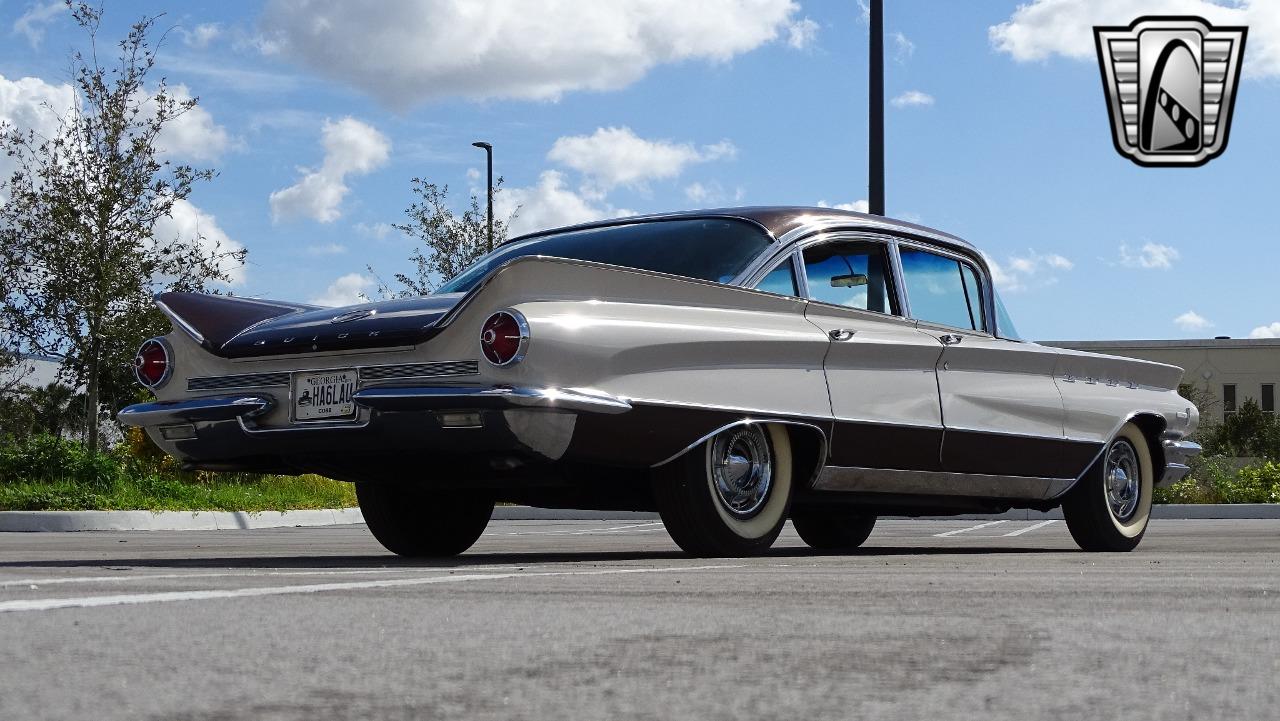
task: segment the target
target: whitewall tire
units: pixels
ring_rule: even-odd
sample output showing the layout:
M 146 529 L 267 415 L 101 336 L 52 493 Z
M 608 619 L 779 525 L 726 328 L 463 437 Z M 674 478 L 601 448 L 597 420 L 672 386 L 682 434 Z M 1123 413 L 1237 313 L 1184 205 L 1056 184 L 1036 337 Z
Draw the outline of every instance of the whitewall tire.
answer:
M 792 489 L 792 461 L 790 440 L 786 429 L 780 425 L 745 423 L 726 428 L 679 458 L 655 470 L 653 480 L 655 497 L 664 524 L 675 542 L 690 555 L 709 557 L 736 557 L 756 554 L 768 549 L 780 533 L 788 515 Z
M 1064 518 L 1073 537 L 1081 548 L 1088 551 L 1131 551 L 1138 545 L 1149 523 L 1154 486 L 1154 465 L 1149 442 L 1139 427 L 1128 422 L 1110 442 L 1097 462 L 1063 501 Z

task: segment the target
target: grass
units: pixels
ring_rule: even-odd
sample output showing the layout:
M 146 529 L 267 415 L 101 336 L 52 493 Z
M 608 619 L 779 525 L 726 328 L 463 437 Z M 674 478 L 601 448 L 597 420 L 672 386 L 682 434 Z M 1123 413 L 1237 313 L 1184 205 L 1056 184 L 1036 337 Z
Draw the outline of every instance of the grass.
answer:
M 293 476 L 250 476 L 209 474 L 209 479 L 196 482 L 152 475 L 139 479 L 121 479 L 107 488 L 98 489 L 73 480 L 15 481 L 0 484 L 0 510 L 128 510 L 183 511 L 212 510 L 253 512 L 352 507 L 357 504 L 353 485 L 313 475 Z

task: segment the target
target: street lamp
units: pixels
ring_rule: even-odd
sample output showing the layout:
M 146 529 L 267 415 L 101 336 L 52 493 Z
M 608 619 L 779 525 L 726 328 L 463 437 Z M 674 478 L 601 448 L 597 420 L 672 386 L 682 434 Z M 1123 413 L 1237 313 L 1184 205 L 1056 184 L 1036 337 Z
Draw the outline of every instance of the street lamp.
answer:
M 870 34 L 869 53 L 869 185 L 869 214 L 884 216 L 885 212 L 884 123 L 883 18 L 883 0 L 870 0 L 869 15 Z
M 478 141 L 472 143 L 473 146 L 484 149 L 487 157 L 487 210 L 488 236 L 488 251 L 492 253 L 493 247 L 493 199 L 494 195 L 493 174 L 493 159 L 492 146 L 489 142 Z

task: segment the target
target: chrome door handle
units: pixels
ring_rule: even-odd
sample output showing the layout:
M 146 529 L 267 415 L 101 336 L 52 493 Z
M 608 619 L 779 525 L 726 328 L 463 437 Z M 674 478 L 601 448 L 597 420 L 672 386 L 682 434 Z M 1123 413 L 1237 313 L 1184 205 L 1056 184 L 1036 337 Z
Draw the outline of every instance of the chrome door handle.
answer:
M 943 334 L 939 339 L 941 343 L 948 346 L 953 345 L 957 345 L 961 343 L 963 339 L 962 336 L 951 334 Z
M 852 329 L 832 329 L 828 334 L 831 340 L 839 342 L 847 341 L 853 338 L 857 331 Z

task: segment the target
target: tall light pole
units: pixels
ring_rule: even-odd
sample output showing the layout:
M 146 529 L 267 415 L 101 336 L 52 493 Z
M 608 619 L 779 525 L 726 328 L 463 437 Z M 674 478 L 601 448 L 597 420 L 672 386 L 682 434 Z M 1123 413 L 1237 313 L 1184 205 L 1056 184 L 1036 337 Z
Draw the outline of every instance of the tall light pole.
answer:
M 492 253 L 493 247 L 493 225 L 494 221 L 493 212 L 494 184 L 493 186 L 493 151 L 491 143 L 480 141 L 471 143 L 473 146 L 484 149 L 487 157 L 487 197 L 488 251 Z
M 869 105 L 869 213 L 881 216 L 885 215 L 884 124 L 883 11 L 883 0 L 870 0 Z

